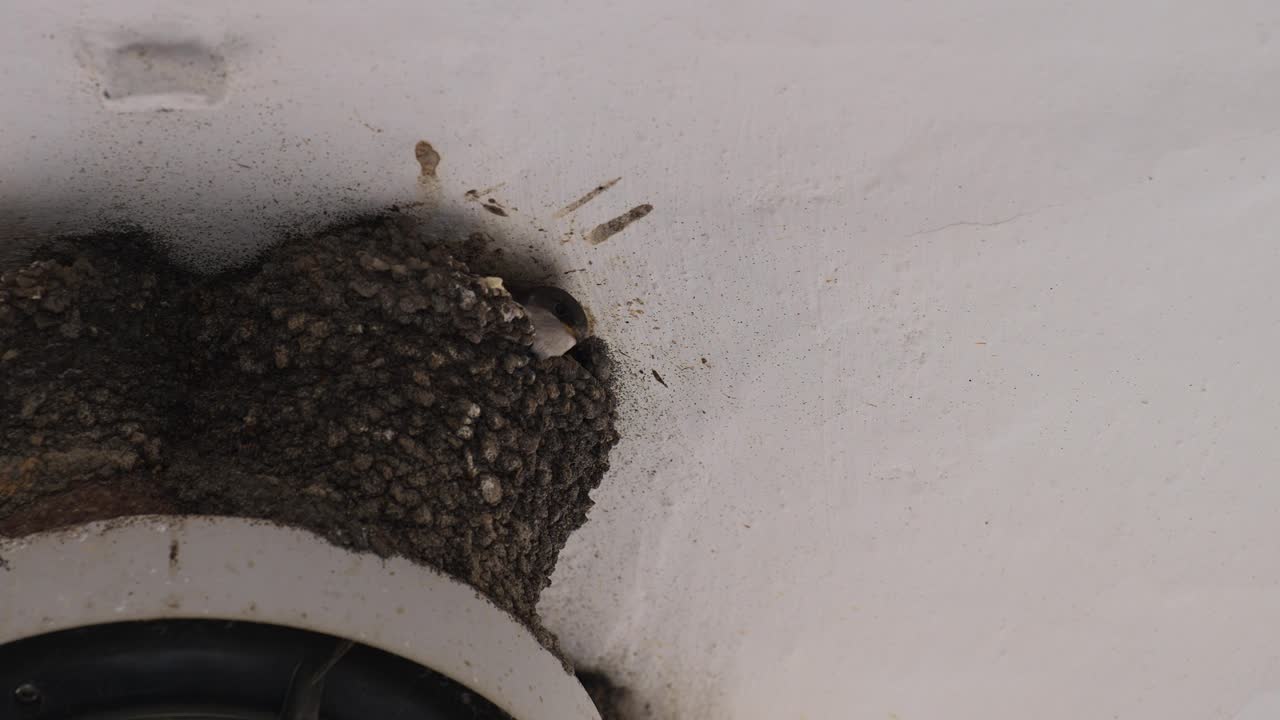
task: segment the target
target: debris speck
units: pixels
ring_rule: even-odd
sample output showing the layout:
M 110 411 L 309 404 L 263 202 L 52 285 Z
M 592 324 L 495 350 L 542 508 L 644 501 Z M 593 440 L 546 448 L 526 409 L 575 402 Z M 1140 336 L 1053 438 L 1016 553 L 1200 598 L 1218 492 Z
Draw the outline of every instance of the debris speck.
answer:
M 491 475 L 486 475 L 481 478 L 480 489 L 481 493 L 484 500 L 491 505 L 496 505 L 501 502 L 503 493 L 501 484 Z

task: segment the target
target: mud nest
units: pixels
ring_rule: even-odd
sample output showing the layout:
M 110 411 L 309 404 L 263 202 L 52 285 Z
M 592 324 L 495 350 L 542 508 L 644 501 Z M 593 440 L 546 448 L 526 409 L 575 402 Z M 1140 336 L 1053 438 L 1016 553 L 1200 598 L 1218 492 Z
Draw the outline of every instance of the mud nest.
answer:
M 338 545 L 421 561 L 468 583 L 551 641 L 538 624 L 535 607 L 567 536 L 584 522 L 616 437 L 608 351 L 600 340 L 587 341 L 569 356 L 538 361 L 529 350 L 532 330 L 519 305 L 449 253 L 392 224 L 375 222 L 280 245 L 252 267 L 208 278 L 177 267 L 137 236 L 115 234 L 62 243 L 39 252 L 34 262 L 0 275 L 0 534 L 11 536 L 91 520 L 141 513 L 219 514 L 266 519 L 314 531 Z

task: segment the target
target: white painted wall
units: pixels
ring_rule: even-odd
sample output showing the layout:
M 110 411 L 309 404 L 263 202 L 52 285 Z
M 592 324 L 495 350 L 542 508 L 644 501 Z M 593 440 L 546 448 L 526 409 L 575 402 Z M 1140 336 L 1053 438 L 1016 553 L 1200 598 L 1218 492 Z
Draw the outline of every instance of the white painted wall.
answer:
M 659 719 L 1258 718 L 1274 715 L 1280 683 L 1280 484 L 1280 393 L 1273 378 L 1280 344 L 1280 92 L 1280 6 L 1260 0 L 1147 2 L 1012 0 L 768 3 L 731 0 L 567 3 L 29 1 L 5 0 L 0 38 L 0 210 L 40 231 L 111 217 L 189 213 L 160 227 L 198 255 L 254 247 L 277 221 L 419 198 L 412 145 L 427 138 L 443 155 L 433 199 L 517 242 L 537 244 L 573 272 L 565 281 L 589 300 L 629 368 L 627 434 L 589 525 L 571 542 L 542 610 L 574 655 L 619 674 Z M 208 109 L 125 113 L 102 99 L 94 53 L 137 38 L 182 38 L 219 49 L 227 72 L 226 93 Z M 600 246 L 586 244 L 582 232 L 643 202 L 656 210 Z M 514 213 L 498 219 L 463 199 L 464 190 L 502 185 L 491 194 Z M 623 180 L 569 217 L 551 215 L 602 181 Z

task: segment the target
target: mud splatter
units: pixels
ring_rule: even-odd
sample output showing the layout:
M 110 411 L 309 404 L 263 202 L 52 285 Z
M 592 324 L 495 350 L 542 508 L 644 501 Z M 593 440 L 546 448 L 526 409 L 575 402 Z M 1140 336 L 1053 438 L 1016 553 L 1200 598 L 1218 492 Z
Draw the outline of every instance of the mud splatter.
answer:
M 415 155 L 420 167 L 420 178 L 434 180 L 437 176 L 437 170 L 442 157 L 429 142 L 422 140 L 415 145 Z
M 588 233 L 587 240 L 594 245 L 601 244 L 633 223 L 649 214 L 653 209 L 652 204 L 644 204 L 633 208 L 626 213 L 597 226 Z
M 506 182 L 501 182 L 497 184 L 480 190 L 474 189 L 470 189 L 463 194 L 466 200 L 477 202 L 481 202 L 484 198 L 505 187 Z M 493 202 L 492 198 L 490 201 Z
M 618 177 L 601 184 L 596 187 L 577 200 L 571 203 L 555 213 L 552 217 L 559 219 L 577 210 L 592 200 L 618 183 L 622 178 Z
M 588 694 L 603 720 L 624 720 L 623 707 L 630 694 L 628 689 L 615 684 L 609 676 L 601 672 L 586 670 L 581 670 L 576 673 L 579 680 Z

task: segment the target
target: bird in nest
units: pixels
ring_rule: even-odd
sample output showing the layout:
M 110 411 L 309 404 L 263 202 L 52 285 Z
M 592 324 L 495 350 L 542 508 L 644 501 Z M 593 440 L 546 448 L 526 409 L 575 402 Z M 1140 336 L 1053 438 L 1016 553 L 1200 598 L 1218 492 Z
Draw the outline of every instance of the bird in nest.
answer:
M 533 328 L 534 333 L 531 349 L 537 358 L 542 359 L 564 355 L 580 342 L 591 336 L 591 319 L 584 307 L 568 292 L 560 288 L 545 285 L 525 288 L 512 288 L 509 292 L 514 300 L 521 305 Z M 500 278 L 492 277 L 483 279 L 488 286 L 505 289 Z

